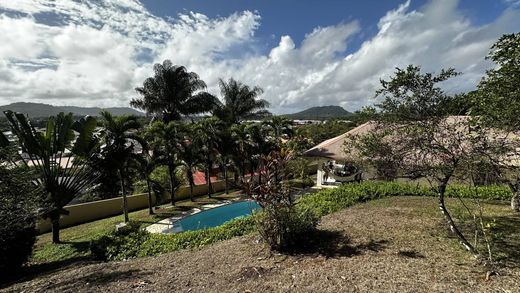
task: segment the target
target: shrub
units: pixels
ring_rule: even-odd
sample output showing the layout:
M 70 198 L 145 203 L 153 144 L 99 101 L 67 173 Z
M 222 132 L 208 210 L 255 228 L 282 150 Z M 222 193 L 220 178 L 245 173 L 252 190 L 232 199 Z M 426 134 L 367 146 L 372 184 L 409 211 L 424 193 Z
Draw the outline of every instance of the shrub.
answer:
M 174 251 L 187 248 L 195 248 L 200 247 L 220 241 L 247 234 L 254 231 L 254 220 L 250 217 L 246 217 L 234 220 L 217 227 L 202 230 L 188 231 L 176 234 L 151 234 L 139 228 L 139 224 L 130 222 L 131 224 L 118 231 L 115 231 L 92 242 L 90 247 L 92 254 L 96 259 L 105 260 L 122 260 L 137 257 L 151 256 Z
M 258 231 L 261 236 L 266 242 L 272 250 L 283 251 L 291 251 L 300 243 L 306 242 L 306 238 L 313 234 L 319 219 L 314 213 L 306 209 L 301 209 L 291 204 L 291 206 L 278 206 L 280 207 L 269 206 L 265 208 L 260 212 L 255 214 L 254 217 Z
M 35 207 L 36 191 L 26 170 L 22 170 L 18 168 L 8 169 L 4 166 L 0 165 L 0 280 L 18 271 L 21 267 L 28 259 L 31 254 L 33 246 L 35 242 Z
M 298 204 L 312 210 L 316 215 L 320 216 L 338 211 L 351 206 L 356 203 L 391 196 L 436 196 L 436 192 L 427 186 L 415 184 L 399 182 L 373 181 L 366 181 L 359 183 L 346 184 L 334 189 L 323 190 L 317 193 L 303 197 L 298 200 Z M 510 200 L 511 192 L 507 186 L 497 185 L 475 187 L 471 187 L 462 185 L 451 185 L 447 187 L 446 196 L 451 197 L 473 198 L 477 197 L 481 199 L 492 200 Z
M 134 257 L 138 254 L 140 246 L 149 238 L 149 233 L 146 231 L 140 228 L 140 224 L 136 222 L 129 222 L 126 226 L 114 231 L 107 235 L 105 235 L 96 240 L 92 240 L 90 247 L 93 257 L 99 260 L 122 260 Z

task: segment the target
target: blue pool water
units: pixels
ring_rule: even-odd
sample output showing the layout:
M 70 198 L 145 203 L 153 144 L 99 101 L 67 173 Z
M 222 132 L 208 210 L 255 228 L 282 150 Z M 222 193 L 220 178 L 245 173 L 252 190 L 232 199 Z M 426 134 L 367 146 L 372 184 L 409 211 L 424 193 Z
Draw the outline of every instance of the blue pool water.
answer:
M 184 218 L 174 223 L 172 232 L 176 233 L 184 231 L 204 229 L 221 225 L 233 219 L 249 215 L 251 215 L 253 210 L 261 208 L 255 201 L 241 201 L 210 209 Z

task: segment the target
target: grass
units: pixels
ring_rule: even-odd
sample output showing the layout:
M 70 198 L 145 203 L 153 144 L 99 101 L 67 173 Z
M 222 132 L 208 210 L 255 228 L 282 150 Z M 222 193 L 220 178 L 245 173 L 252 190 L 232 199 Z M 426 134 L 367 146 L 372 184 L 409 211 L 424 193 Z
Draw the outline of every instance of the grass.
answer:
M 520 273 L 520 259 L 517 252 L 520 242 L 519 228 L 520 215 L 511 211 L 507 201 L 486 201 L 483 206 L 491 221 L 495 218 L 496 228 L 508 230 L 508 236 L 494 246 L 495 252 L 509 258 L 510 264 L 495 269 L 500 275 L 492 276 L 490 280 L 484 279 L 489 268 L 475 264 L 473 257 L 461 247 L 445 225 L 434 197 L 404 196 L 391 196 L 365 202 L 324 216 L 318 228 L 322 236 L 314 249 L 301 253 L 286 255 L 274 254 L 265 246 L 258 243 L 258 236 L 253 234 L 219 242 L 197 249 L 186 249 L 153 257 L 137 258 L 122 262 L 94 263 L 71 266 L 47 275 L 40 275 L 30 280 L 12 286 L 7 290 L 28 292 L 47 291 L 103 291 L 118 292 L 135 290 L 155 292 L 167 291 L 218 292 L 301 292 L 305 291 L 328 292 L 517 292 Z M 463 217 L 466 210 L 458 199 L 448 198 L 447 202 L 449 209 Z M 465 233 L 471 233 L 471 229 L 465 225 Z
M 89 245 L 91 241 L 97 239 L 106 234 L 114 230 L 116 224 L 123 222 L 124 219 L 122 215 L 115 216 L 59 230 L 62 243 L 58 244 L 52 244 L 52 233 L 46 233 L 38 236 L 30 262 L 33 264 L 38 264 L 56 262 L 64 262 L 79 259 L 86 259 L 90 257 Z M 228 195 L 221 193 L 216 193 L 210 199 L 206 196 L 198 197 L 193 201 L 187 200 L 176 202 L 176 206 L 171 206 L 171 204 L 164 204 L 157 209 L 154 215 L 149 215 L 147 208 L 129 213 L 129 218 L 133 221 L 139 222 L 146 226 L 154 223 L 162 219 L 180 215 L 184 212 L 204 205 L 239 197 L 238 192 L 234 191 Z

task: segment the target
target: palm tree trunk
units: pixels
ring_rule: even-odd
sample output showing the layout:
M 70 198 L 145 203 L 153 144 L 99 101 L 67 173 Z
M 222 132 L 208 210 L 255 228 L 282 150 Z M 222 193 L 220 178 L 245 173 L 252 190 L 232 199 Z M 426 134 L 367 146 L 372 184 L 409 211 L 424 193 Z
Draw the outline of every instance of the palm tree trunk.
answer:
M 229 194 L 228 182 L 227 165 L 227 160 L 224 160 L 223 168 L 225 183 L 225 193 L 228 194 Z
M 170 179 L 170 186 L 171 198 L 171 202 L 174 207 L 175 204 L 175 188 L 176 184 L 175 171 L 173 167 L 172 166 L 168 166 L 169 175 Z
M 60 216 L 59 212 L 55 212 L 57 213 L 52 213 L 50 216 L 50 218 L 52 226 L 52 242 L 56 244 L 59 243 L 60 243 L 60 223 L 59 225 Z
M 124 219 L 125 223 L 129 221 L 128 210 L 128 203 L 126 191 L 126 188 L 124 180 L 124 172 L 123 170 L 119 170 L 120 178 L 121 182 L 121 186 L 123 202 L 123 207 Z
M 150 181 L 147 177 L 146 181 L 147 183 L 148 197 L 148 201 L 149 213 L 150 215 L 154 214 L 152 200 L 152 195 L 151 190 Z
M 210 165 L 209 161 L 207 164 L 206 171 L 206 176 L 207 190 L 207 194 L 210 199 L 211 197 L 211 188 L 210 171 Z

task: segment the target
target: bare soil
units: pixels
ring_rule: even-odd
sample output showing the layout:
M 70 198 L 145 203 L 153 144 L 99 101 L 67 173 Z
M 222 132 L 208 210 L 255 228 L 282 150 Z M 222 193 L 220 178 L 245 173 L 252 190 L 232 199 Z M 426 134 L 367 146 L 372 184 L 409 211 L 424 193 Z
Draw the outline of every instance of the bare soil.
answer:
M 196 250 L 185 250 L 154 257 L 129 260 L 124 262 L 71 264 L 67 267 L 23 281 L 3 290 L 10 291 L 39 292 L 236 292 L 520 292 L 520 265 L 514 261 L 492 269 L 476 263 L 472 256 L 460 248 L 454 239 L 450 238 L 436 207 L 435 198 L 399 197 L 383 199 L 363 204 L 324 217 L 319 227 L 319 244 L 305 252 L 290 255 L 272 254 L 260 241 L 256 234 L 225 241 Z M 520 217 L 507 210 L 507 205 L 494 208 L 502 209 L 505 216 L 520 224 Z M 495 270 L 499 274 L 485 278 L 489 270 Z

